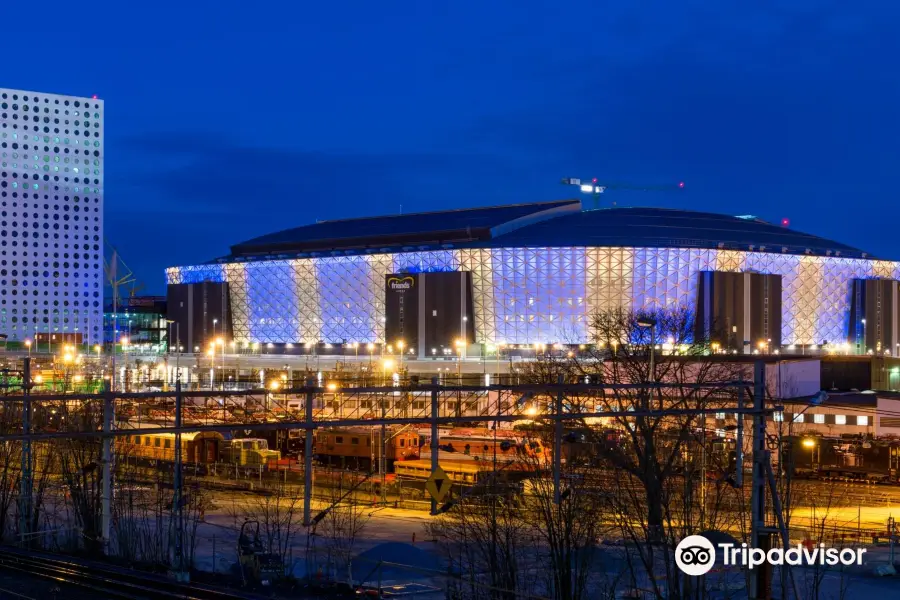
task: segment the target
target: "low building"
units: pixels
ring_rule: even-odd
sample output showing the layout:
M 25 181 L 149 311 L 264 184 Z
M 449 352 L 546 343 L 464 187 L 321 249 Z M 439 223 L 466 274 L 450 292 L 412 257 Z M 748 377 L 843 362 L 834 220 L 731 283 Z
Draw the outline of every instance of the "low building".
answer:
M 160 296 L 138 296 L 119 299 L 115 309 L 110 301 L 104 309 L 104 345 L 111 345 L 127 338 L 127 344 L 138 352 L 154 354 L 167 352 L 168 348 L 167 298 Z

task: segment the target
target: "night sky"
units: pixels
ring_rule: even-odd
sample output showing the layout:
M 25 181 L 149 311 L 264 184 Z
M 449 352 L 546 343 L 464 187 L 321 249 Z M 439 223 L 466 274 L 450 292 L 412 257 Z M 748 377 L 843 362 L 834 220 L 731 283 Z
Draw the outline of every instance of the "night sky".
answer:
M 619 193 L 619 204 L 686 208 L 790 220 L 793 228 L 846 242 L 885 258 L 900 258 L 895 242 L 900 182 L 900 35 L 900 3 L 802 0 L 782 3 L 687 1 L 595 2 L 480 1 L 430 2 L 182 1 L 126 2 L 3 2 L 0 86 L 103 98 L 106 104 L 106 236 L 152 292 L 163 292 L 165 266 L 200 262 L 227 254 L 229 245 L 268 232 L 325 219 L 406 212 L 575 197 L 577 191 L 558 184 L 565 175 L 646 184 L 686 181 L 684 192 Z

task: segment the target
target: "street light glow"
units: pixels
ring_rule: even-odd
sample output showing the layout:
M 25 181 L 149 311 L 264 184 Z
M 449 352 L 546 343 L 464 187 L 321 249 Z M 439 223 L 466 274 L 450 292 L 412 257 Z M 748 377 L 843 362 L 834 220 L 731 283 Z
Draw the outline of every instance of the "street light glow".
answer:
M 810 449 L 815 447 L 816 443 L 814 439 L 809 438 L 805 438 L 802 442 L 803 447 L 808 448 Z

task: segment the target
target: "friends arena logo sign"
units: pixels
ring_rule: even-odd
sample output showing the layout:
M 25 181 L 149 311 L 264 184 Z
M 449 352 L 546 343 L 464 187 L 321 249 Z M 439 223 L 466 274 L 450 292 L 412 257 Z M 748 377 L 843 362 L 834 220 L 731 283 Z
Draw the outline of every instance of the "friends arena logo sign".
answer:
M 741 566 L 751 569 L 766 563 L 773 565 L 824 565 L 831 566 L 842 565 L 846 566 L 862 564 L 862 556 L 867 550 L 863 548 L 851 549 L 826 548 L 824 544 L 808 548 L 799 543 L 795 548 L 773 548 L 767 551 L 759 548 L 749 548 L 747 544 L 719 543 L 718 548 L 722 550 L 723 566 Z M 681 571 L 690 576 L 704 575 L 712 569 L 716 561 L 716 547 L 705 536 L 693 535 L 685 538 L 677 545 L 675 555 L 676 564 Z
M 390 289 L 396 291 L 404 291 L 409 290 L 415 285 L 415 280 L 412 276 L 398 277 L 392 277 L 394 276 L 388 278 L 387 282 Z

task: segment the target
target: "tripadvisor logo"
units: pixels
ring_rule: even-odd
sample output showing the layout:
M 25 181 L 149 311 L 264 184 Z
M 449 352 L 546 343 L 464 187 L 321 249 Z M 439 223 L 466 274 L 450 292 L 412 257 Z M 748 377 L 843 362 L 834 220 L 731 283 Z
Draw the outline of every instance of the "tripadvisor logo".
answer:
M 710 540 L 702 536 L 696 535 L 686 537 L 677 545 L 675 555 L 676 564 L 682 572 L 688 575 L 695 576 L 706 574 L 712 567 L 715 561 L 715 548 Z
M 773 548 L 767 551 L 759 548 L 751 548 L 745 543 L 738 545 L 731 543 L 719 543 L 718 548 L 722 550 L 723 566 L 741 566 L 752 569 L 765 563 L 772 565 L 842 565 L 846 566 L 862 564 L 862 556 L 867 550 L 863 548 L 826 548 L 824 544 L 808 548 L 799 543 L 795 548 Z M 675 555 L 676 564 L 683 573 L 693 576 L 705 575 L 716 563 L 716 547 L 705 536 L 693 535 L 685 538 L 677 545 Z

